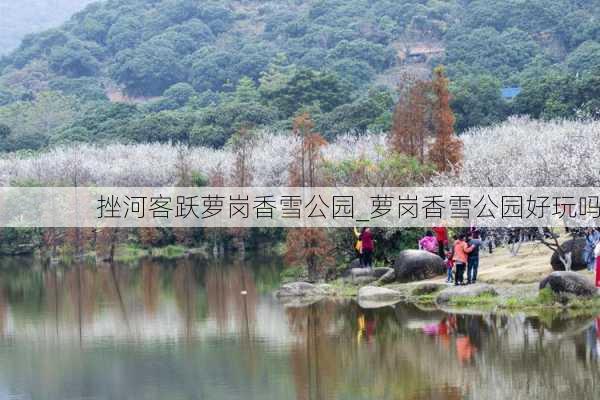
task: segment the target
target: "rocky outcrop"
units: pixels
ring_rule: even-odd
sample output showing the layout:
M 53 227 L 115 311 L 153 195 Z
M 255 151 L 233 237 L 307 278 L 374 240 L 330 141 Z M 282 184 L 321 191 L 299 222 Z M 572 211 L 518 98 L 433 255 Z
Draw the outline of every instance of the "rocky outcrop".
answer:
M 363 308 L 378 308 L 394 304 L 403 299 L 403 295 L 397 291 L 381 287 L 371 286 L 365 286 L 360 288 L 358 294 L 358 303 Z
M 374 275 L 378 278 L 377 282 L 381 284 L 386 284 L 394 282 L 396 277 L 395 270 L 392 268 L 383 267 L 379 268 L 375 268 L 374 273 Z
M 472 284 L 474 285 L 456 286 L 452 286 L 442 290 L 436 297 L 436 303 L 441 304 L 446 304 L 451 302 L 456 299 L 460 298 L 471 297 L 476 297 L 488 294 L 488 295 L 497 296 L 498 294 L 495 289 L 491 286 L 487 284 Z
M 571 253 L 571 270 L 577 271 L 586 269 L 586 263 L 584 259 L 583 254 L 585 246 L 585 238 L 575 238 L 577 239 L 566 240 L 561 246 L 561 247 L 565 253 Z M 560 258 L 559 254 L 556 251 L 552 254 L 550 262 L 552 267 L 554 271 L 564 271 L 565 267 Z
M 368 268 L 352 268 L 350 271 L 350 277 L 353 279 L 364 276 L 374 276 L 373 274 L 373 270 Z
M 315 285 L 307 282 L 293 282 L 282 285 L 276 293 L 276 297 L 280 298 L 293 297 L 305 297 L 324 296 L 328 294 L 328 291 L 323 288 L 319 285 Z
M 395 271 L 391 268 L 381 267 L 371 269 L 367 268 L 352 268 L 349 276 L 352 283 L 357 284 L 364 284 L 373 282 L 377 281 L 379 283 L 384 284 L 394 282 L 395 278 Z
M 577 296 L 588 297 L 596 295 L 598 291 L 593 282 L 584 276 L 575 272 L 567 271 L 557 271 L 552 273 L 547 277 L 541 281 L 539 286 L 540 290 L 549 287 L 555 294 L 568 294 Z
M 427 279 L 444 273 L 445 269 L 443 261 L 439 256 L 423 250 L 403 250 L 398 256 L 394 263 L 394 268 L 396 276 L 396 280 L 401 281 L 411 281 Z

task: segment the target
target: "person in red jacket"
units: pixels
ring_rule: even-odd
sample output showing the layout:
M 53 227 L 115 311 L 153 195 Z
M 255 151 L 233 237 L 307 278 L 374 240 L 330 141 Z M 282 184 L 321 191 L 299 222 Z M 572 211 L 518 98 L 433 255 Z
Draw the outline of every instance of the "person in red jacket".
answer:
M 363 267 L 372 268 L 373 258 L 374 245 L 373 236 L 369 228 L 365 227 L 360 234 L 359 239 L 362 243 Z
M 447 228 L 440 226 L 436 227 L 432 227 L 434 228 L 432 229 L 435 234 L 436 239 L 438 243 L 438 255 L 443 259 L 444 259 L 446 250 L 448 247 L 448 233 Z

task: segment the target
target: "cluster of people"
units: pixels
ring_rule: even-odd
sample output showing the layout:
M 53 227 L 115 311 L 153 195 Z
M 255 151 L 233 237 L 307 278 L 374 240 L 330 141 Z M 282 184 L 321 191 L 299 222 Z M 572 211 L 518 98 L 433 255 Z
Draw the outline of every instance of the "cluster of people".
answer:
M 419 248 L 437 255 L 444 260 L 447 270 L 447 282 L 462 285 L 476 283 L 478 274 L 480 249 L 484 244 L 479 230 L 473 227 L 464 232 L 454 235 L 452 245 L 450 246 L 447 228 L 438 226 L 426 232 L 425 236 L 419 240 Z M 586 228 L 586 243 L 583 256 L 590 272 L 596 270 L 596 286 L 600 288 L 600 228 Z M 373 268 L 373 255 L 375 242 L 371 230 L 365 226 L 360 231 L 354 227 L 354 233 L 357 240 L 355 247 L 359 257 L 361 268 Z M 488 236 L 487 243 L 491 243 L 492 239 Z M 488 252 L 492 253 L 491 245 Z M 466 272 L 466 283 L 464 276 Z
M 479 231 L 473 228 L 467 233 L 461 233 L 453 237 L 454 241 L 451 247 L 449 247 L 448 234 L 447 229 L 443 227 L 435 227 L 432 231 L 427 231 L 425 235 L 419 242 L 419 248 L 432 253 L 437 254 L 443 259 L 447 269 L 447 282 L 457 285 L 472 284 L 476 283 L 479 265 L 479 252 L 483 243 L 480 237 Z M 468 277 L 465 284 L 464 277 L 465 272 Z

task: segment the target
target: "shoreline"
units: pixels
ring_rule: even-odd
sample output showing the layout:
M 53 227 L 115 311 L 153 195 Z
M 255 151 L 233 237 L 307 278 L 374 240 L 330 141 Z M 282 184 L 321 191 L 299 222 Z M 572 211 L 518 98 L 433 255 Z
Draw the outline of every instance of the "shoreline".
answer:
M 497 295 L 484 294 L 476 295 L 456 296 L 446 303 L 441 304 L 436 302 L 437 295 L 446 288 L 456 287 L 452 284 L 442 284 L 425 281 L 402 283 L 393 283 L 385 285 L 356 285 L 339 279 L 330 283 L 322 284 L 332 289 L 321 298 L 336 299 L 352 299 L 360 302 L 359 289 L 366 287 L 376 287 L 394 291 L 400 294 L 397 301 L 381 301 L 381 308 L 399 303 L 411 303 L 421 308 L 438 309 L 446 312 L 469 313 L 491 313 L 520 314 L 541 316 L 545 314 L 558 314 L 565 313 L 569 316 L 600 315 L 600 291 L 593 297 L 559 296 L 548 288 L 539 290 L 539 283 L 514 284 L 510 283 L 491 284 L 485 283 L 463 286 L 475 288 L 485 286 L 490 287 L 496 291 Z M 434 290 L 427 290 L 423 293 L 417 293 L 421 287 L 438 287 Z

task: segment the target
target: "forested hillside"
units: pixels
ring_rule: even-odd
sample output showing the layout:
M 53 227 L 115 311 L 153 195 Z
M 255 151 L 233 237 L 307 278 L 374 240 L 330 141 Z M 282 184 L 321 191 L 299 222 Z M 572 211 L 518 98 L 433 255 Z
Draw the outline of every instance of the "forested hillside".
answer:
M 59 28 L 26 37 L 17 50 L 0 61 L 0 150 L 34 149 L 58 143 L 78 141 L 94 142 L 119 141 L 129 142 L 184 141 L 197 145 L 222 146 L 240 125 L 289 129 L 291 118 L 300 111 L 309 111 L 321 132 L 328 138 L 346 132 L 384 131 L 390 128 L 392 108 L 398 97 L 396 87 L 427 77 L 434 66 L 444 64 L 451 80 L 457 131 L 477 125 L 487 125 L 504 119 L 511 114 L 528 114 L 538 118 L 595 116 L 600 106 L 600 0 L 450 0 L 446 1 L 388 0 L 205 1 L 193 0 L 110 0 L 90 5 Z M 502 87 L 520 87 L 520 93 L 510 102 L 500 96 Z
M 0 55 L 8 53 L 17 47 L 25 35 L 35 32 L 39 32 L 52 27 L 58 26 L 68 19 L 71 15 L 83 8 L 95 0 L 0 0 Z

